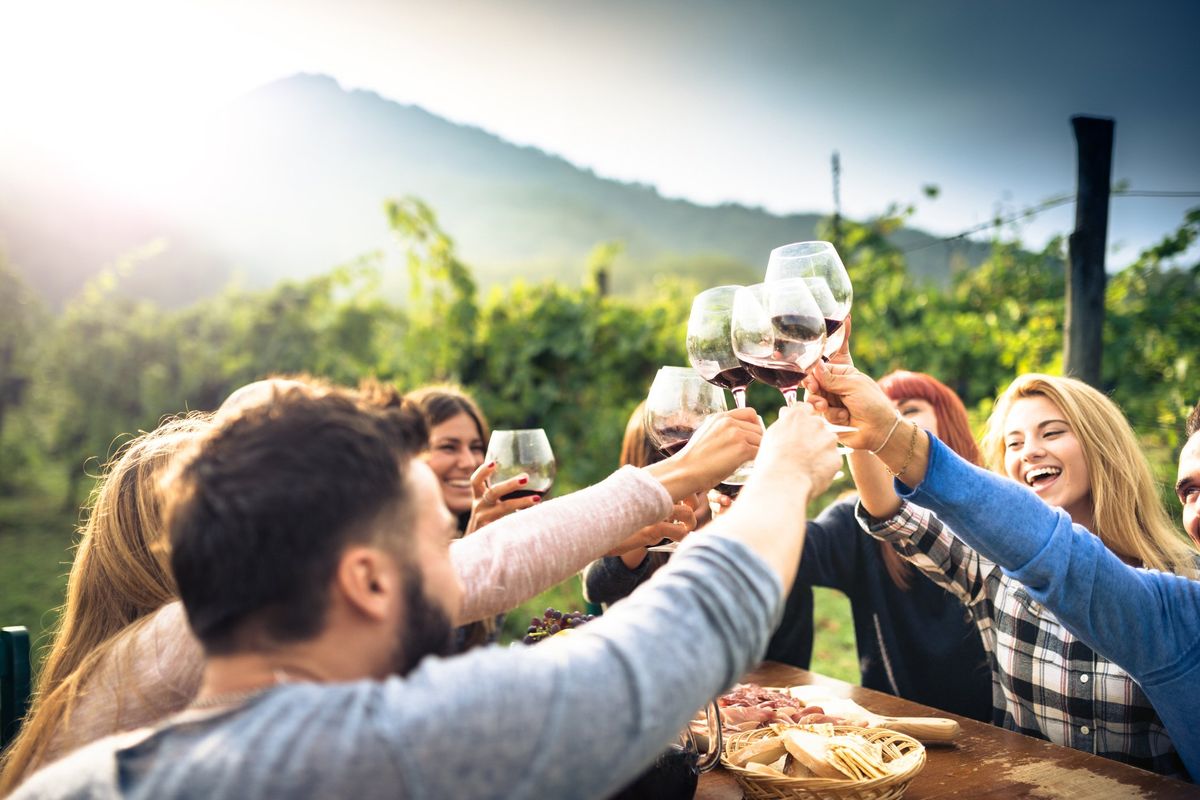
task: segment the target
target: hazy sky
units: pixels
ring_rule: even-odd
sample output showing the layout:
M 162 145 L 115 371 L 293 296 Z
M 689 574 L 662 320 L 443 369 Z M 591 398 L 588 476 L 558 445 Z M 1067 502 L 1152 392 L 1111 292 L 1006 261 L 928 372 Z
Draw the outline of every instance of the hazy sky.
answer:
M 1077 112 L 1117 118 L 1114 180 L 1128 179 L 1134 189 L 1200 191 L 1199 1 L 961 0 L 774 2 L 525 0 L 437 2 L 254 2 L 36 2 L 0 0 L 0 105 L 44 145 L 103 172 L 149 147 L 139 136 L 208 110 L 266 81 L 301 71 L 330 74 L 349 87 L 360 87 L 558 154 L 603 176 L 652 184 L 664 194 L 706 203 L 734 201 L 782 212 L 831 210 L 830 152 L 842 153 L 844 212 L 858 217 L 880 212 L 891 202 L 917 201 L 924 183 L 938 183 L 942 197 L 921 203 L 915 223 L 946 236 L 990 218 L 998 207 L 1010 212 L 1075 188 L 1074 147 L 1068 117 Z M 1113 198 L 1109 244 L 1124 245 L 1115 262 L 1176 226 L 1193 199 Z M 1072 227 L 1074 208 L 1067 205 L 1030 221 L 1024 233 L 1034 244 Z

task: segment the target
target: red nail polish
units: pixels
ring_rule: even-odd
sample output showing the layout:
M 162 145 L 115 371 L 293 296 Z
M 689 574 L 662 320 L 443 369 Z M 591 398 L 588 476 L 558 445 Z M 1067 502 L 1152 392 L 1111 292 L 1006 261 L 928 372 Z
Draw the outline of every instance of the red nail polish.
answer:
M 529 482 L 527 477 L 523 477 L 518 480 L 518 484 L 520 485 L 524 485 Z
M 533 503 L 536 504 L 541 502 L 542 498 L 539 496 L 534 495 L 536 496 L 533 496 Z
M 489 463 L 485 466 L 489 469 L 492 468 L 496 466 L 496 463 L 497 462 L 493 461 Z

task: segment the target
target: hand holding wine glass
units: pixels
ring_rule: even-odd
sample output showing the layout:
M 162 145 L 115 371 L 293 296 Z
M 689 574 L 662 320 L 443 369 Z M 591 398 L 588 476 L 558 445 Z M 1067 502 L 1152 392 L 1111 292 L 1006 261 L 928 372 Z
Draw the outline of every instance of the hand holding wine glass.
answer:
M 680 451 L 707 418 L 727 408 L 723 391 L 705 381 L 694 369 L 678 367 L 662 367 L 656 375 L 645 402 L 644 423 L 646 435 L 651 444 L 666 458 Z
M 541 494 L 533 493 L 514 496 L 528 485 L 529 475 L 521 472 L 503 481 L 492 481 L 498 466 L 493 462 L 487 461 L 475 470 L 470 479 L 474 498 L 471 516 L 464 534 L 469 534 L 514 512 L 532 507 L 541 501 Z M 512 499 L 502 499 L 511 495 Z
M 485 465 L 495 463 L 495 469 L 488 481 L 488 488 L 485 494 L 490 494 L 500 501 L 510 501 L 520 498 L 535 496 L 541 498 L 552 487 L 556 474 L 556 462 L 548 439 L 544 430 L 539 428 L 518 430 L 497 430 L 492 432 L 485 458 Z M 523 475 L 526 481 L 514 487 L 509 481 L 515 479 L 519 481 Z

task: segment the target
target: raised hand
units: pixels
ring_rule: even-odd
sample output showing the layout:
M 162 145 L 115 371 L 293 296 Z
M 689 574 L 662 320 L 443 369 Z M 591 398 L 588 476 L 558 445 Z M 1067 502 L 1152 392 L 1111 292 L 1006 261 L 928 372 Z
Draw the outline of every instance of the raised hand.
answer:
M 500 499 L 505 495 L 523 488 L 528 483 L 528 476 L 522 474 L 488 487 L 487 482 L 496 469 L 496 462 L 482 464 L 471 476 L 472 489 L 475 498 L 470 521 L 465 532 L 469 534 L 480 528 L 516 511 L 528 508 L 540 502 L 540 496 L 534 495 L 507 500 Z
M 806 397 L 816 411 L 835 424 L 853 426 L 859 430 L 840 433 L 839 440 L 851 448 L 863 450 L 878 450 L 893 430 L 898 418 L 892 402 L 873 379 L 847 364 L 818 364 L 805 378 Z
M 693 435 L 686 446 L 674 456 L 644 469 L 660 481 L 676 502 L 694 494 L 706 492 L 735 470 L 743 462 L 753 459 L 763 436 L 763 424 L 753 408 L 744 408 L 712 414 Z
M 836 451 L 836 436 L 829 431 L 807 403 L 801 403 L 793 407 L 781 409 L 779 419 L 767 430 L 758 453 L 754 473 L 739 496 L 744 496 L 752 490 L 757 494 L 765 484 L 778 488 L 780 481 L 796 486 L 809 485 L 808 497 L 815 496 L 829 486 L 842 461 Z

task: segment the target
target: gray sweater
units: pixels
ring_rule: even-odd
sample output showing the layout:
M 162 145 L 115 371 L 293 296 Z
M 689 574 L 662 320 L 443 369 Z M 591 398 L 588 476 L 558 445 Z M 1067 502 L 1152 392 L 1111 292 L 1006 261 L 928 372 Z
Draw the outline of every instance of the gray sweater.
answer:
M 407 677 L 339 684 L 287 684 L 272 688 L 239 708 L 214 712 L 186 712 L 157 727 L 103 739 L 37 773 L 15 793 L 14 798 L 291 798 L 604 798 L 637 776 L 702 704 L 729 686 L 761 656 L 780 608 L 782 586 L 773 571 L 741 542 L 715 533 L 689 541 L 653 581 L 584 629 L 532 647 L 487 647 L 447 659 L 428 658 Z

